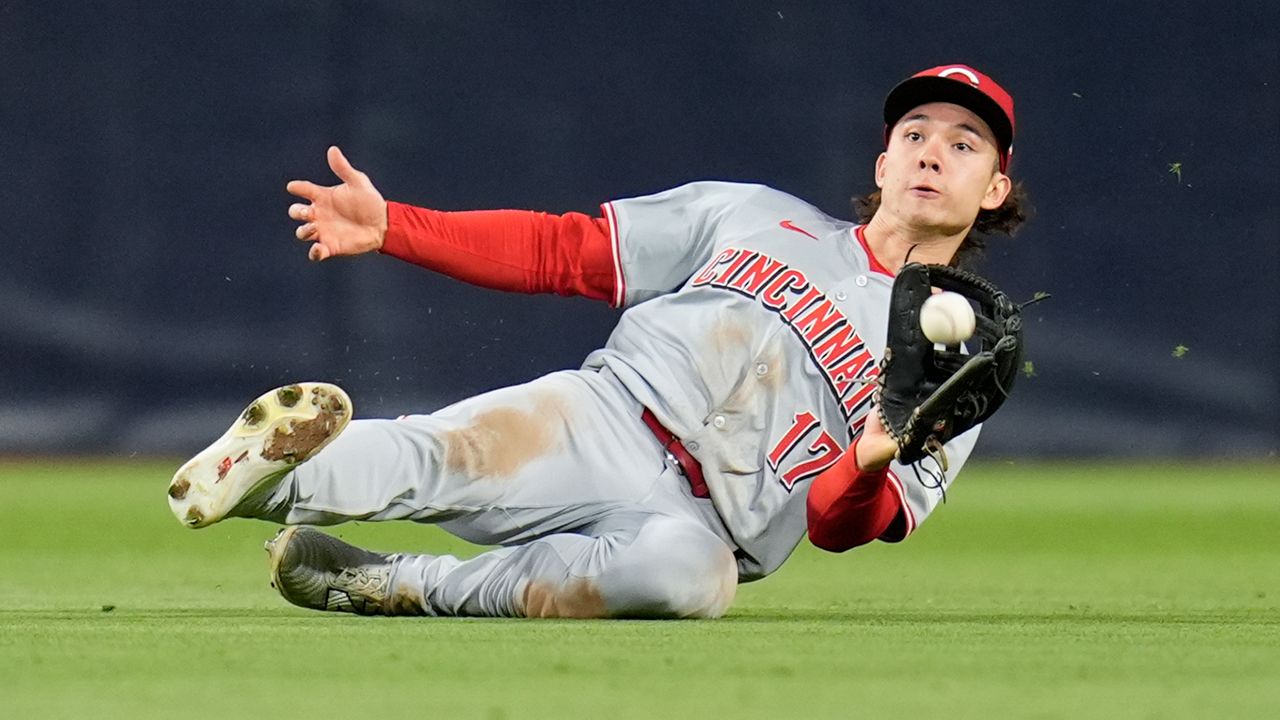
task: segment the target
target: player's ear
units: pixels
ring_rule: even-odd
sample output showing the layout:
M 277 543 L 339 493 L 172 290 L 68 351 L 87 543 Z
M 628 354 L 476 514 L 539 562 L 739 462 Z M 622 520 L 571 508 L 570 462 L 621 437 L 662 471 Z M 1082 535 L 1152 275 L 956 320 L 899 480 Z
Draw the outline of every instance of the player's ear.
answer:
M 881 152 L 878 157 L 875 164 L 875 183 L 878 188 L 883 188 L 884 172 L 884 168 L 887 157 L 887 153 Z
M 980 204 L 981 209 L 994 210 L 1002 206 L 1012 188 L 1012 180 L 1002 172 L 996 171 L 993 176 L 987 191 Z

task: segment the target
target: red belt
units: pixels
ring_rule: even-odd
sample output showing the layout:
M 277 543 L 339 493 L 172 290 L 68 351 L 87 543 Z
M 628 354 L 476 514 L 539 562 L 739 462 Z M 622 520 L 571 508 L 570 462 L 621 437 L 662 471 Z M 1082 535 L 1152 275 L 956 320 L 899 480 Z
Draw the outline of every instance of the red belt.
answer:
M 692 456 L 677 437 L 663 426 L 652 412 L 646 408 L 642 414 L 642 420 L 660 442 L 666 452 L 670 455 L 689 483 L 694 497 L 709 498 L 710 494 L 699 462 Z

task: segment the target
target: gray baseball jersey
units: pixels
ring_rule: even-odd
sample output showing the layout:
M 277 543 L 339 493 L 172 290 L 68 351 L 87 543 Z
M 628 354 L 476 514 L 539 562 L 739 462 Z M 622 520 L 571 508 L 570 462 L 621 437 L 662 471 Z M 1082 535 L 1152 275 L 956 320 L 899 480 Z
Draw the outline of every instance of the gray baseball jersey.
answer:
M 400 519 L 434 523 L 469 541 L 505 546 L 468 559 L 426 554 L 396 554 L 391 582 L 395 612 L 446 615 L 716 617 L 730 607 L 737 582 L 759 579 L 779 567 L 805 534 L 808 484 L 839 457 L 863 426 L 884 345 L 892 277 L 876 267 L 855 226 L 827 217 L 798 199 L 763 186 L 705 182 L 603 206 L 612 228 L 618 305 L 629 306 L 605 348 L 590 355 L 581 370 L 554 373 L 524 385 L 496 390 L 431 413 L 392 420 L 356 420 L 319 454 L 242 501 L 231 514 L 291 524 Z M 929 516 L 976 441 L 977 429 L 948 442 L 949 473 L 943 475 L 930 459 L 911 467 L 891 465 L 891 485 L 904 502 L 908 533 Z M 712 498 L 699 498 L 640 418 L 646 407 L 699 459 Z
M 741 579 L 761 578 L 779 567 L 802 538 L 806 528 L 805 499 L 809 480 L 834 463 L 860 430 L 872 402 L 872 379 L 884 350 L 892 277 L 876 265 L 855 225 L 830 218 L 802 200 L 765 186 L 700 181 L 651 196 L 612 202 L 604 206 L 615 239 L 616 302 L 630 306 L 604 349 L 589 356 L 586 367 L 608 366 L 701 463 L 714 503 L 737 544 Z M 970 454 L 978 433 L 977 427 L 946 445 L 950 468 L 945 474 L 929 459 L 910 467 L 891 465 L 891 484 L 905 504 L 908 534 L 930 514 Z

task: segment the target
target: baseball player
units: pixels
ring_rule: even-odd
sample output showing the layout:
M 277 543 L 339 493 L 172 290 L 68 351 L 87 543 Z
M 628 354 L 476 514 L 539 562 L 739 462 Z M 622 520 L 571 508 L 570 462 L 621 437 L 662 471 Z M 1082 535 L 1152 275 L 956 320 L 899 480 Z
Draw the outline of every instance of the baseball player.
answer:
M 901 542 L 932 513 L 969 455 L 986 414 L 931 415 L 962 385 L 972 406 L 974 378 L 941 371 L 944 356 L 963 366 L 971 356 L 951 351 L 914 376 L 888 369 L 890 357 L 934 356 L 932 343 L 897 351 L 918 325 L 900 274 L 950 265 L 983 219 L 1010 216 L 1013 101 L 992 79 L 965 65 L 925 70 L 893 88 L 884 105 L 886 148 L 874 164 L 876 186 L 864 225 L 834 219 L 792 196 L 760 185 L 700 181 L 653 195 L 604 203 L 600 217 L 518 211 L 440 212 L 389 201 L 333 146 L 327 161 L 342 183 L 329 187 L 293 180 L 286 189 L 305 201 L 288 208 L 312 260 L 379 252 L 482 286 L 515 292 L 584 295 L 626 309 L 610 339 L 582 367 L 469 399 L 428 415 L 351 421 L 352 401 L 333 384 L 302 383 L 273 390 L 255 400 L 223 436 L 180 468 L 169 487 L 169 503 L 182 524 L 199 528 L 229 517 L 253 517 L 287 525 L 268 545 L 273 584 L 288 602 L 308 608 L 375 614 L 559 617 L 716 617 L 726 613 L 739 583 L 761 579 L 780 567 L 807 532 L 813 544 L 838 553 L 875 540 Z M 308 526 L 394 518 L 433 523 L 468 541 L 500 547 L 466 560 L 446 555 L 382 553 L 356 548 Z M 904 420 L 884 411 L 893 400 L 908 411 Z

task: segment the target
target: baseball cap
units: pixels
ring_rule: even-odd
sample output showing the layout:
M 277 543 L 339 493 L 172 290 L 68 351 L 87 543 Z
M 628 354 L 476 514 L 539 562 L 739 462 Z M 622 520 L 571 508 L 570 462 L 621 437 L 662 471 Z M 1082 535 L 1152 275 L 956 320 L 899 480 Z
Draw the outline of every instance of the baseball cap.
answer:
M 892 89 L 886 98 L 884 107 L 885 137 L 887 144 L 892 127 L 911 109 L 930 102 L 944 102 L 959 105 L 973 112 L 990 127 L 997 140 L 1001 172 L 1006 172 L 1013 151 L 1014 119 L 1013 99 L 1003 88 L 988 76 L 969 66 L 955 64 L 939 66 L 922 71 L 905 80 Z

